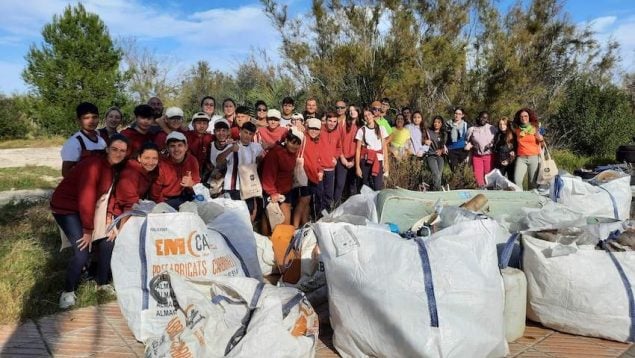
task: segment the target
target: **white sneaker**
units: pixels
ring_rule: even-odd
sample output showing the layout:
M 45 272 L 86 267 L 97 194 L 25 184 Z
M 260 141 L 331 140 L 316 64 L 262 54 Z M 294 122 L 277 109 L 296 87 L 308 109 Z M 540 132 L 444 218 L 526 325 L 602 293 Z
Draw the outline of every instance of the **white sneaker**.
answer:
M 59 307 L 62 309 L 66 309 L 70 307 L 75 305 L 76 301 L 76 296 L 74 292 L 62 292 L 59 302 Z
M 96 288 L 97 292 L 102 292 L 106 293 L 110 295 L 116 296 L 116 292 L 113 286 L 109 284 L 104 284 L 106 285 L 98 285 Z

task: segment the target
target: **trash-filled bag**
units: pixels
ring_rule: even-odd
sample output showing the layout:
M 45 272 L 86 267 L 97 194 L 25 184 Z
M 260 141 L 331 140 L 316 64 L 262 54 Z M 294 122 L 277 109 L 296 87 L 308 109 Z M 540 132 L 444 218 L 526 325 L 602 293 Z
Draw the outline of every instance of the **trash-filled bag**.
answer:
M 485 186 L 488 188 L 496 190 L 513 191 L 523 191 L 523 189 L 511 181 L 501 173 L 499 169 L 494 169 L 489 173 L 484 176 Z
M 172 270 L 184 276 L 194 279 L 210 278 L 216 276 L 245 276 L 248 272 L 247 266 L 226 235 L 219 231 L 209 229 L 198 215 L 190 212 L 148 213 L 139 211 L 131 214 L 140 216 L 131 216 L 120 231 L 112 255 L 111 266 L 119 307 L 136 339 L 143 342 L 147 339 L 161 334 L 166 324 L 175 314 L 175 307 L 169 298 L 167 289 L 158 290 L 168 300 L 161 304 L 149 294 L 149 283 L 154 276 L 166 270 Z
M 550 188 L 550 195 L 551 199 L 589 217 L 597 217 L 610 218 L 618 220 L 628 220 L 630 216 L 630 211 L 632 195 L 630 187 L 630 175 L 618 171 L 608 170 L 599 174 L 589 181 L 585 181 L 578 177 L 567 175 L 559 175 L 554 178 Z
M 529 319 L 539 322 L 546 327 L 573 334 L 597 337 L 626 342 L 635 342 L 635 317 L 633 313 L 635 302 L 631 286 L 635 279 L 635 252 L 611 252 L 596 249 L 596 245 L 578 245 L 574 242 L 567 245 L 540 239 L 523 232 L 523 269 L 527 278 L 528 299 L 527 314 Z M 600 227 L 598 231 L 606 231 Z
M 329 308 L 331 324 L 334 330 L 333 344 L 343 357 L 503 357 L 507 350 L 503 321 L 504 295 L 502 279 L 499 271 L 495 240 L 498 224 L 492 220 L 477 220 L 458 224 L 433 234 L 431 238 L 402 239 L 399 235 L 378 228 L 340 223 L 318 223 L 314 225 L 325 269 L 329 296 Z
M 178 307 L 177 312 L 165 326 L 161 336 L 146 342 L 146 357 L 314 357 L 318 338 L 319 324 L 317 315 L 302 293 L 292 288 L 277 287 L 262 283 L 254 279 L 237 277 L 217 277 L 200 280 L 190 280 L 172 272 L 166 272 L 156 277 L 151 288 L 154 293 L 154 287 L 167 287 Z

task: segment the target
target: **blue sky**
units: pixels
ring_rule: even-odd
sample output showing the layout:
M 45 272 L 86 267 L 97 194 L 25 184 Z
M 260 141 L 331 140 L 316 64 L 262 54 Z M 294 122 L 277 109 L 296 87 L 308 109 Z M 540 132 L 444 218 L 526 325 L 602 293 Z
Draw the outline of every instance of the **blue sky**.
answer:
M 114 39 L 135 37 L 138 45 L 153 51 L 160 58 L 173 67 L 172 77 L 182 73 L 199 60 L 207 60 L 214 69 L 231 72 L 247 57 L 252 50 L 265 49 L 269 57 L 275 61 L 279 60 L 279 42 L 277 33 L 263 12 L 259 1 L 240 1 L 196 0 L 178 1 L 124 0 L 84 0 L 84 4 L 89 11 L 99 14 L 108 27 Z M 25 92 L 27 88 L 20 76 L 25 64 L 24 57 L 30 44 L 41 42 L 40 32 L 44 24 L 50 22 L 53 15 L 61 13 L 66 5 L 77 1 L 52 0 L 1 0 L 0 13 L 8 14 L 0 23 L 0 93 L 7 94 Z M 606 42 L 610 37 L 621 43 L 622 68 L 630 72 L 635 72 L 635 2 L 631 0 L 604 0 L 600 1 L 570 0 L 565 3 L 565 8 L 575 23 L 581 26 L 591 23 L 600 41 Z M 288 0 L 283 2 L 287 3 L 292 14 L 302 13 L 311 5 L 309 0 Z M 503 11 L 509 7 L 513 0 L 500 0 L 499 5 Z

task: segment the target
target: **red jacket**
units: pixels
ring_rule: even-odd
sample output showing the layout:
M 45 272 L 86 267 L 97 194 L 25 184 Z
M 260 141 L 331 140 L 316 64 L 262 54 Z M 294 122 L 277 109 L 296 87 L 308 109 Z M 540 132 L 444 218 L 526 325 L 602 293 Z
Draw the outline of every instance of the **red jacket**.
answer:
M 257 136 L 259 142 L 264 146 L 270 146 L 282 142 L 286 135 L 287 135 L 288 129 L 285 127 L 278 126 L 275 130 L 271 130 L 267 127 L 262 127 L 258 128 L 256 136 Z
M 180 163 L 175 163 L 169 158 L 161 158 L 159 164 L 159 173 L 158 177 L 153 183 L 151 189 L 151 196 L 157 203 L 165 201 L 170 198 L 180 196 L 184 189 L 181 185 L 182 177 L 186 175 L 188 171 L 191 172 L 192 178 L 195 184 L 200 182 L 200 177 L 198 163 L 195 157 L 189 154 L 186 154 L 185 159 Z
M 154 142 L 160 150 L 160 151 L 166 148 L 167 148 L 166 139 L 168 135 L 169 134 L 163 131 L 159 131 L 154 137 Z M 175 130 L 184 134 L 188 140 L 188 148 L 190 143 L 189 141 L 189 137 L 187 137 L 187 133 L 190 131 L 184 131 L 180 129 Z
M 199 169 L 209 168 L 210 164 L 210 154 L 211 144 L 214 138 L 212 134 L 208 133 L 200 134 L 193 130 L 186 132 L 186 135 L 188 143 L 188 149 L 191 154 L 197 159 L 199 165 Z
M 337 161 L 339 160 L 339 157 L 342 151 L 341 146 L 340 130 L 337 128 L 330 132 L 326 128 L 324 125 L 321 130 L 320 138 L 319 143 L 319 147 L 320 155 L 322 159 L 322 167 L 326 170 L 333 170 Z
M 127 211 L 131 210 L 133 205 L 141 199 L 145 198 L 150 188 L 152 183 L 158 174 L 158 168 L 151 172 L 147 172 L 136 159 L 130 159 L 121 173 L 114 192 L 113 204 L 109 212 L 115 216 L 117 216 Z
M 322 154 L 320 148 L 322 139 L 321 137 L 316 140 L 311 139 L 308 135 L 305 138 L 303 155 L 304 159 L 304 169 L 307 176 L 310 181 L 315 184 L 319 183 L 318 174 L 323 172 L 323 166 L 321 156 Z M 302 151 L 302 146 L 299 150 Z
M 284 146 L 276 145 L 270 149 L 263 159 L 262 168 L 261 183 L 264 191 L 271 196 L 275 194 L 286 194 L 292 189 L 293 179 L 293 174 L 296 161 L 297 153 L 290 153 Z
M 154 135 L 149 131 L 145 134 L 140 133 L 136 129 L 132 128 L 127 128 L 120 132 L 120 133 L 129 139 L 130 143 L 128 147 L 128 151 L 127 153 L 129 157 L 136 155 L 143 145 L 147 142 L 152 142 L 154 139 Z
M 356 145 L 355 136 L 358 129 L 357 125 L 353 121 L 350 131 L 347 132 L 345 123 L 341 125 L 337 128 L 340 130 L 340 137 L 342 152 L 345 158 L 350 159 L 354 158 L 356 153 Z
M 62 181 L 57 187 L 52 195 L 50 206 L 53 213 L 60 214 L 69 214 L 78 213 L 81 221 L 84 234 L 91 234 L 94 228 L 94 218 L 97 200 L 104 194 L 107 193 L 113 183 L 114 173 L 114 169 L 110 164 L 105 156 L 90 156 L 80 161 Z

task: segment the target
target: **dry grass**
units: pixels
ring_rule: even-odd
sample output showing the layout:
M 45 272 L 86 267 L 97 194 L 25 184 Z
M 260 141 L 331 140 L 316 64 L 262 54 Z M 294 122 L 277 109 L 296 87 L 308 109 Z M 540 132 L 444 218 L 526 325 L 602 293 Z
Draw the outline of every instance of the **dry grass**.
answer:
M 22 167 L 0 168 L 0 191 L 26 189 L 33 189 L 37 188 L 46 189 L 51 189 L 56 187 L 61 180 L 61 173 L 59 169 L 54 169 L 50 167 L 42 166 L 26 166 Z
M 48 207 L 48 202 L 11 204 L 1 207 L 0 230 L 2 237 L 0 244 L 0 301 L 3 307 L 3 313 L 0 317 L 0 324 L 16 323 L 24 320 L 58 312 L 58 299 L 62 290 L 66 267 L 70 256 L 69 249 L 59 253 L 60 242 L 59 232 Z M 94 283 L 83 282 L 77 292 L 77 307 L 87 306 L 109 301 L 113 297 L 106 297 L 96 292 Z
M 41 137 L 29 139 L 19 139 L 5 140 L 0 143 L 0 149 L 28 148 L 41 148 L 61 146 L 65 142 L 66 138 L 58 136 L 53 137 Z
M 390 171 L 390 175 L 386 182 L 385 188 L 395 188 L 397 187 L 417 191 L 422 190 L 422 183 L 432 186 L 432 174 L 427 165 L 424 159 L 411 156 L 398 162 L 391 156 Z M 471 166 L 467 165 L 459 168 L 455 174 L 451 172 L 446 162 L 443 172 L 443 184 L 449 184 L 451 189 L 471 189 L 477 187 Z

